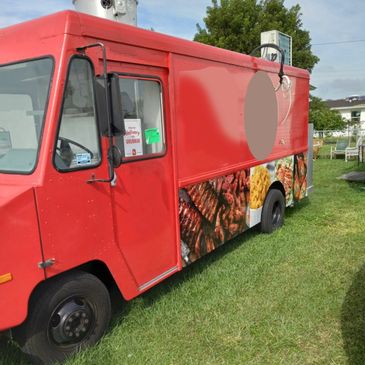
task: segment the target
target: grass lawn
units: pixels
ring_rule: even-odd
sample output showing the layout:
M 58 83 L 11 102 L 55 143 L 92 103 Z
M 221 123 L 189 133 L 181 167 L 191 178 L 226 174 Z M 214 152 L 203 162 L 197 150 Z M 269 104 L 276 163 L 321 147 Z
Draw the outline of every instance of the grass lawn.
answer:
M 129 303 L 125 303 L 122 310 L 115 317 L 111 329 L 99 345 L 75 357 L 66 365 L 163 364 L 326 364 L 365 364 L 365 192 L 362 188 L 365 184 L 350 184 L 335 177 L 358 167 L 356 162 L 346 163 L 342 160 L 320 160 L 315 161 L 315 190 L 312 196 L 294 209 L 288 209 L 284 227 L 271 235 L 263 235 L 254 230 L 244 234 L 227 245 Z M 0 343 L 0 365 L 26 365 L 27 361 L 15 346 L 3 339 Z

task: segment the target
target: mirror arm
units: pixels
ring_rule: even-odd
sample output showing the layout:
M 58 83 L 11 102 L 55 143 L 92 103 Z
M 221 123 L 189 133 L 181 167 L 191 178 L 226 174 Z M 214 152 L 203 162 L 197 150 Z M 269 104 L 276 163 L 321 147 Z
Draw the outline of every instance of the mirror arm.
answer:
M 106 48 L 104 44 L 100 42 L 89 44 L 89 45 L 77 48 L 77 51 L 83 54 L 86 54 L 86 49 L 98 47 L 102 48 L 103 64 L 103 73 L 105 92 L 106 109 L 108 128 L 108 137 L 109 141 L 108 156 L 107 155 L 109 170 L 109 179 L 96 179 L 94 174 L 91 179 L 86 182 L 89 183 L 99 182 L 106 183 L 111 183 L 115 178 L 115 173 L 113 163 L 112 147 L 113 145 L 113 137 L 111 124 L 112 124 L 111 118 L 110 105 L 110 99 L 108 83 L 107 63 Z

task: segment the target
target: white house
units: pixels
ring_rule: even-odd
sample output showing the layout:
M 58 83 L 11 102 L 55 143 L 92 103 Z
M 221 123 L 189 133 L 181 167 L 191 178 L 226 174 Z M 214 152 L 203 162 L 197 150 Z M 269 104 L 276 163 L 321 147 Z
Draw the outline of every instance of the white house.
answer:
M 345 99 L 333 100 L 327 100 L 326 103 L 329 108 L 333 110 L 337 110 L 341 115 L 344 118 L 350 122 L 358 128 L 365 132 L 365 96 L 353 95 Z

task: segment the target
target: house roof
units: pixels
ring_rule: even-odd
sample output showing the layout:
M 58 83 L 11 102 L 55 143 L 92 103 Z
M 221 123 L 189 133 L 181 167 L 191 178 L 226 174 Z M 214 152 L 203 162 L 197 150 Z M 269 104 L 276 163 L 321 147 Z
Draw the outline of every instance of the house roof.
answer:
M 349 97 L 345 99 L 329 100 L 325 101 L 328 107 L 331 108 L 352 108 L 356 106 L 360 106 L 360 105 L 365 107 L 365 96 L 359 96 L 355 98 L 353 97 Z

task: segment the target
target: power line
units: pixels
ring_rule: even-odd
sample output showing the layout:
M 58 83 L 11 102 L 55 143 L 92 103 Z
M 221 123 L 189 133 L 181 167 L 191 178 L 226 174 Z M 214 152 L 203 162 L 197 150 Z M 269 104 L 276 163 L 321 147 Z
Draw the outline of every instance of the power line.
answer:
M 365 39 L 361 39 L 363 40 L 357 40 L 341 41 L 330 42 L 320 43 L 312 44 L 312 46 L 319 46 L 326 45 L 341 44 L 356 43 L 365 42 Z

